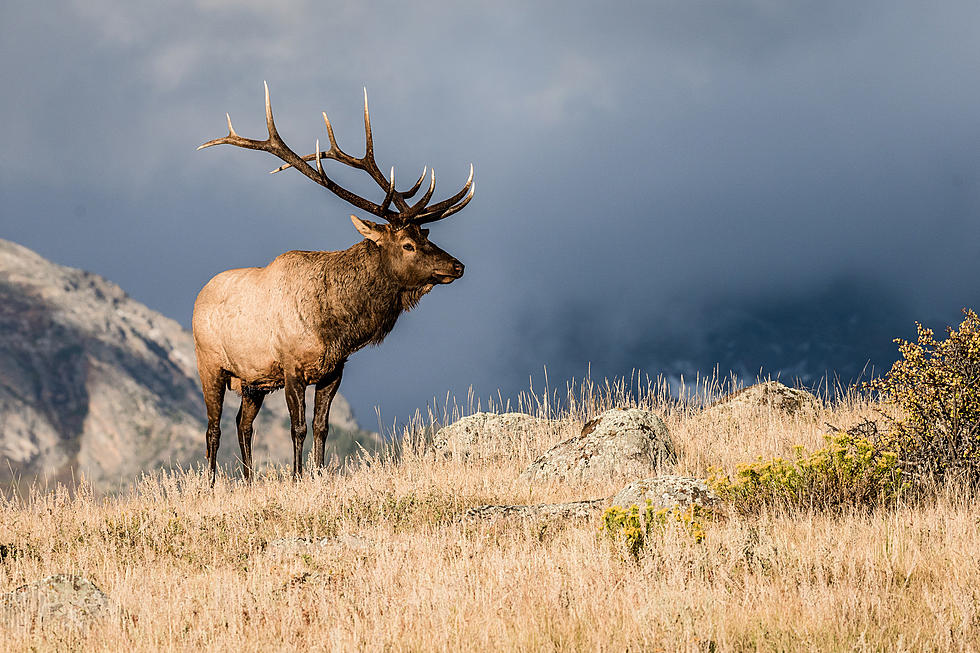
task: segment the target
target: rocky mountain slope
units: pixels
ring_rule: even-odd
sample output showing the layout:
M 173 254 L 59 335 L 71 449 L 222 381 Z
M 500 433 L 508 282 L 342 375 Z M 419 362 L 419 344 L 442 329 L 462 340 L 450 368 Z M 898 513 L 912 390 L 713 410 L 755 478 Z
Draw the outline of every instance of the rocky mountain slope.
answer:
M 191 334 L 174 321 L 130 298 L 119 286 L 94 274 L 54 264 L 20 245 L 0 239 L 0 487 L 5 490 L 15 481 L 23 487 L 35 478 L 69 482 L 83 474 L 99 490 L 109 490 L 127 483 L 142 472 L 160 467 L 191 466 L 204 459 L 204 408 L 199 389 Z M 272 396 L 257 419 L 254 452 L 256 464 L 291 461 L 288 415 L 281 396 Z M 377 443 L 377 436 L 359 430 L 346 400 L 337 395 L 331 413 L 331 441 L 337 454 L 336 442 L 350 448 L 355 440 L 368 448 Z M 228 392 L 224 416 L 223 440 L 219 460 L 237 471 L 238 449 L 233 423 L 239 398 Z

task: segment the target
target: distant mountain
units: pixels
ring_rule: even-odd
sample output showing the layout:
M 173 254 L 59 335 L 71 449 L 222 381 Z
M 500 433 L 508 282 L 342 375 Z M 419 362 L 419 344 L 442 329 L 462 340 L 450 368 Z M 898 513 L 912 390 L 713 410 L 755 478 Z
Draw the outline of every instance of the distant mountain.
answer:
M 853 280 L 841 280 L 810 291 L 715 307 L 700 320 L 701 329 L 690 337 L 685 344 L 686 360 L 669 367 L 672 373 L 684 372 L 689 379 L 695 369 L 702 372 L 717 367 L 723 376 L 733 372 L 750 383 L 760 374 L 778 376 L 788 383 L 799 382 L 809 386 L 820 385 L 826 378 L 832 386 L 836 380 L 845 385 L 885 373 L 899 356 L 894 337 L 914 338 L 914 322 L 916 317 L 899 298 L 874 285 Z
M 916 314 L 902 296 L 872 281 L 846 276 L 814 287 L 786 289 L 747 296 L 713 296 L 705 300 L 646 306 L 631 299 L 630 311 L 619 312 L 586 303 L 559 306 L 543 313 L 535 307 L 520 316 L 516 330 L 522 334 L 521 346 L 514 349 L 508 362 L 512 368 L 527 360 L 545 360 L 551 379 L 566 379 L 581 375 L 587 364 L 593 379 L 627 377 L 634 371 L 671 378 L 719 375 L 724 380 L 732 373 L 744 383 L 753 383 L 759 375 L 810 386 L 839 383 L 844 386 L 887 372 L 899 355 L 894 338 L 915 339 L 915 320 L 920 320 L 940 332 L 947 323 L 958 323 L 957 314 L 939 317 Z
M 54 264 L 28 249 L 0 239 L 0 491 L 6 491 L 15 480 L 23 487 L 35 478 L 69 482 L 84 474 L 98 491 L 107 491 L 124 485 L 142 472 L 161 467 L 189 467 L 204 459 L 204 406 L 200 392 L 191 334 L 175 322 L 127 296 L 119 286 L 94 274 Z M 292 448 L 284 399 L 274 396 L 267 401 L 255 424 L 254 455 L 255 463 L 291 462 Z M 360 430 L 346 400 L 338 394 L 331 409 L 331 437 L 335 454 L 344 455 L 357 443 L 368 448 L 378 445 L 377 435 Z M 223 440 L 219 460 L 238 472 L 238 447 L 234 424 L 238 397 L 229 391 L 223 417 Z

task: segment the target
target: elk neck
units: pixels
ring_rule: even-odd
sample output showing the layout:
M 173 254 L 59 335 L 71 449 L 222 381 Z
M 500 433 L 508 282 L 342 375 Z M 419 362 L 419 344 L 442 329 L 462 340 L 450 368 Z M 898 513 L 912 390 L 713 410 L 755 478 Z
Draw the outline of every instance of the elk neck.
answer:
M 326 252 L 322 265 L 322 282 L 319 306 L 323 327 L 331 332 L 333 336 L 353 348 L 380 343 L 391 330 L 402 311 L 412 309 L 429 288 L 406 288 L 390 270 L 380 248 L 368 239 L 340 252 Z

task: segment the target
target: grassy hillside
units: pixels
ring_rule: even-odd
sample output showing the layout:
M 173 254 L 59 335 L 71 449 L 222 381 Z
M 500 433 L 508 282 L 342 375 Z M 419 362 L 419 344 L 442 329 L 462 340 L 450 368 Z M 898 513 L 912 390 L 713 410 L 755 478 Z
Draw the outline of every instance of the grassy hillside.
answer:
M 224 478 L 212 491 L 200 474 L 157 476 L 123 496 L 103 499 L 54 493 L 0 505 L 0 593 L 56 572 L 86 575 L 119 604 L 122 617 L 106 619 L 81 632 L 26 626 L 9 627 L 0 639 L 0 650 L 351 650 L 871 650 L 976 649 L 980 642 L 980 511 L 972 494 L 951 485 L 933 500 L 873 511 L 833 515 L 812 510 L 728 516 L 708 524 L 699 543 L 682 528 L 670 528 L 636 560 L 599 533 L 601 518 L 574 521 L 468 521 L 460 518 L 465 508 L 488 503 L 536 503 L 611 496 L 624 482 L 530 485 L 517 477 L 528 463 L 559 440 L 574 434 L 589 417 L 610 406 L 638 406 L 659 411 L 671 429 L 681 457 L 671 472 L 705 477 L 713 465 L 729 470 L 758 456 L 792 456 L 793 445 L 821 446 L 826 423 L 847 427 L 878 408 L 852 395 L 824 405 L 817 416 L 788 417 L 777 410 L 744 408 L 714 420 L 699 415 L 712 388 L 702 388 L 688 404 L 674 401 L 661 385 L 633 388 L 585 384 L 564 398 L 561 414 L 550 408 L 554 398 L 525 398 L 532 411 L 565 420 L 563 427 L 532 434 L 502 459 L 440 460 L 409 435 L 399 456 L 371 456 L 343 471 L 294 483 L 273 469 L 251 487 Z

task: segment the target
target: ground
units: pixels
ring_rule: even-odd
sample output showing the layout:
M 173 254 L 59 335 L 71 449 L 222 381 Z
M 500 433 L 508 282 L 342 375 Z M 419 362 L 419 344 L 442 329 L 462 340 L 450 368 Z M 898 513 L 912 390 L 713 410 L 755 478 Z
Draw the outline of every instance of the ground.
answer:
M 707 524 L 700 543 L 682 528 L 668 528 L 637 560 L 600 533 L 601 516 L 560 521 L 462 519 L 465 509 L 482 504 L 563 502 L 609 496 L 626 483 L 621 479 L 568 484 L 523 482 L 518 475 L 535 457 L 608 406 L 637 406 L 657 411 L 667 422 L 679 451 L 679 463 L 664 471 L 705 477 L 712 465 L 728 469 L 759 456 L 791 455 L 793 445 L 820 446 L 828 423 L 847 427 L 877 409 L 853 393 L 822 404 L 817 414 L 788 416 L 777 408 L 747 408 L 714 416 L 699 414 L 710 387 L 689 405 L 672 400 L 663 386 L 590 386 L 571 390 L 562 416 L 568 426 L 530 434 L 505 457 L 450 459 L 427 451 L 422 435 L 409 437 L 399 456 L 373 456 L 345 471 L 295 482 L 272 471 L 249 487 L 234 479 L 220 479 L 213 491 L 200 473 L 150 478 L 127 494 L 103 500 L 85 494 L 52 493 L 0 504 L 0 593 L 56 573 L 80 574 L 93 581 L 118 605 L 118 611 L 82 630 L 45 625 L 0 625 L 0 650 L 444 650 L 975 650 L 980 645 L 980 511 L 972 495 L 951 485 L 934 500 L 874 511 L 837 514 L 774 511 L 751 517 L 735 514 Z M 546 414 L 554 401 L 533 398 L 525 403 Z

